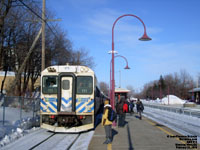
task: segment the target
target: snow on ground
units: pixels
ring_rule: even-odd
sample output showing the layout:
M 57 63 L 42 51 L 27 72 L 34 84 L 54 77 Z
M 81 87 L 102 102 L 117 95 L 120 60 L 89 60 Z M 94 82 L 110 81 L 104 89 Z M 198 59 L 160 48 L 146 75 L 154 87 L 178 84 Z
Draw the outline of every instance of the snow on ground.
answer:
M 199 132 L 200 124 L 200 118 L 196 117 L 188 116 L 189 115 L 178 114 L 173 112 L 169 112 L 165 110 L 162 110 L 153 108 L 145 107 L 144 113 L 143 115 L 159 123 L 169 127 L 170 128 L 176 131 L 185 136 L 192 135 L 198 136 L 197 137 L 197 142 L 200 143 L 200 130 Z
M 186 135 L 192 134 L 198 136 L 198 143 L 200 143 L 200 130 L 199 132 L 200 124 L 200 118 L 196 116 L 197 117 L 195 117 L 188 115 L 171 112 L 164 110 L 153 108 L 146 107 L 149 105 L 147 105 L 144 110 L 144 115 L 149 118 L 157 122 L 167 126 L 172 129 L 178 132 L 183 135 L 188 136 Z M 176 96 L 172 95 L 168 95 L 162 99 L 150 100 L 143 100 L 141 101 L 145 104 L 149 104 L 154 105 L 160 107 L 165 107 L 161 105 L 167 105 L 167 107 L 174 108 L 178 108 L 176 109 L 181 110 L 183 109 L 188 111 L 189 112 L 199 112 L 200 114 L 200 108 L 198 105 L 195 107 L 183 107 L 183 104 L 194 104 L 181 99 Z
M 182 105 L 187 102 L 187 100 L 183 100 L 178 97 L 174 95 L 167 95 L 167 96 L 161 99 L 157 98 L 156 100 L 147 100 L 149 101 L 143 100 L 143 101 L 151 103 L 155 103 L 167 105 L 169 104 L 170 105 Z
M 29 112 L 23 111 L 21 113 L 21 117 L 22 119 L 20 121 L 20 109 L 18 108 L 6 107 L 5 110 L 5 120 L 3 125 L 3 107 L 0 107 L 0 147 L 6 145 L 11 142 L 17 139 L 30 132 L 32 130 L 28 130 L 30 129 L 34 126 L 38 126 L 39 124 L 39 117 L 35 115 L 34 116 L 34 120 L 33 117 L 33 112 Z M 35 128 L 31 129 L 34 130 L 34 129 Z

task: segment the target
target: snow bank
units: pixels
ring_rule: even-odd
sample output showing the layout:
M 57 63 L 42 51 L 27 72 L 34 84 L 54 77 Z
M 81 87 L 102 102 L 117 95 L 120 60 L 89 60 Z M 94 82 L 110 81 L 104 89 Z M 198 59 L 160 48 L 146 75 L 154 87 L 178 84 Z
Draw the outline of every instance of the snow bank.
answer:
M 157 98 L 156 100 L 143 100 L 144 103 L 154 103 L 159 104 L 168 105 L 169 102 L 169 105 L 182 105 L 186 103 L 187 101 L 188 100 L 183 100 L 178 97 L 174 95 L 167 95 L 167 96 L 161 99 Z
M 161 104 L 168 104 L 169 102 L 170 105 L 179 104 L 183 104 L 187 101 L 181 99 L 174 95 L 168 95 L 161 100 Z
M 3 109 L 4 108 L 0 107 L 0 150 L 1 148 L 1 147 L 6 145 L 19 138 L 28 133 L 30 129 L 34 126 L 39 126 L 39 120 L 40 122 L 39 115 L 35 114 L 33 119 L 33 112 L 29 111 L 30 112 L 27 112 L 23 110 L 22 113 L 22 119 L 20 119 L 20 111 L 18 108 L 14 108 L 6 107 L 5 112 L 5 121 L 3 126 Z

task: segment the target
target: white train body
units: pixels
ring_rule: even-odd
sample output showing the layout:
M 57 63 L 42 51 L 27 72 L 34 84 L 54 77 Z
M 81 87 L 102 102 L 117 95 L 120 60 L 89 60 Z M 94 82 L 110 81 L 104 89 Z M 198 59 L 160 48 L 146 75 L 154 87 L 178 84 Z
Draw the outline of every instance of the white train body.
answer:
M 74 66 L 64 65 L 62 66 L 53 66 L 49 67 L 42 71 L 41 78 L 41 89 L 40 112 L 40 119 L 41 127 L 49 130 L 55 132 L 80 132 L 89 130 L 94 128 L 95 120 L 95 116 L 98 112 L 103 103 L 103 100 L 101 96 L 101 92 L 96 87 L 97 81 L 94 72 L 90 68 L 83 66 Z

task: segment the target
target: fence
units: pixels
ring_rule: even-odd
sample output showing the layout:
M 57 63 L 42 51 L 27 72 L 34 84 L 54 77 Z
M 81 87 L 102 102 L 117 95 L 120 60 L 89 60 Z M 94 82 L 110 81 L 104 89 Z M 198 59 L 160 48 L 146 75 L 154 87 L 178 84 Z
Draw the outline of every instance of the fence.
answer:
M 2 122 L 3 126 L 15 123 L 18 121 L 32 120 L 34 122 L 35 122 L 37 117 L 37 121 L 39 117 L 40 103 L 40 99 L 38 98 L 30 98 L 11 96 L 5 96 L 0 99 L 0 122 Z
M 144 103 L 144 106 L 157 109 L 163 110 L 176 113 L 187 115 L 200 118 L 200 109 L 198 110 L 199 109 L 194 109 L 190 108 L 192 109 L 181 107 L 165 106 L 157 104 L 150 104 Z

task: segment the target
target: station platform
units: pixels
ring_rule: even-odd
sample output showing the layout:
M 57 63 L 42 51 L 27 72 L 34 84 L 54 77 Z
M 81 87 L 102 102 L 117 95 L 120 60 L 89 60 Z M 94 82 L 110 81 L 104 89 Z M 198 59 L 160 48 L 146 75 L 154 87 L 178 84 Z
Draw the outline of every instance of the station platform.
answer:
M 183 136 L 167 127 L 157 123 L 147 118 L 143 117 L 142 120 L 139 119 L 137 114 L 126 114 L 126 122 L 124 126 L 125 127 L 118 128 L 117 126 L 112 128 L 113 138 L 113 140 L 111 144 L 103 144 L 106 138 L 105 139 L 105 134 L 104 127 L 100 124 L 96 127 L 95 132 L 91 141 L 90 142 L 88 149 L 91 150 L 145 150 L 169 150 L 190 149 L 198 149 L 196 148 L 188 147 L 191 142 L 195 143 L 195 140 L 189 140 L 188 144 L 188 140 L 180 139 L 181 135 L 184 138 Z M 200 145 L 195 144 L 200 150 Z

